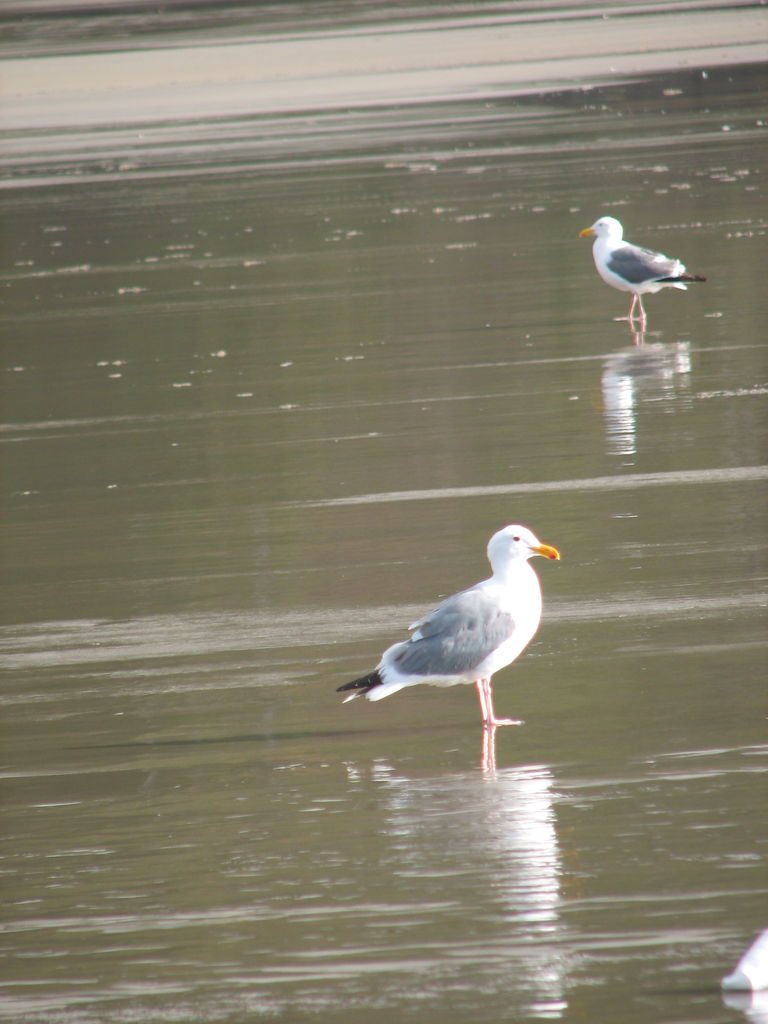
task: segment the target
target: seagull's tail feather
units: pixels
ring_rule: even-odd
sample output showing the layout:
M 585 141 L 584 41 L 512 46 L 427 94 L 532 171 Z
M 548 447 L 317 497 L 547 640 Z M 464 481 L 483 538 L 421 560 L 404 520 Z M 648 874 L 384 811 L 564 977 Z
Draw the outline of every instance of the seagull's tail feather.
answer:
M 337 692 L 351 691 L 344 702 L 349 701 L 359 696 L 367 694 L 376 687 L 381 685 L 383 681 L 377 669 L 367 675 L 354 680 L 337 687 Z
M 691 274 L 686 272 L 676 275 L 663 278 L 658 278 L 659 282 L 669 283 L 684 282 L 705 282 L 707 277 Z

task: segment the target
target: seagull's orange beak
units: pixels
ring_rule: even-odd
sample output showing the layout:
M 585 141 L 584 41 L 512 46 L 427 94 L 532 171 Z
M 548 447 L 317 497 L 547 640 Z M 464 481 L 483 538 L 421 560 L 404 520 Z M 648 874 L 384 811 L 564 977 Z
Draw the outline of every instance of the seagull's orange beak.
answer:
M 560 560 L 560 553 L 555 547 L 544 544 L 531 548 L 535 554 L 541 555 L 551 560 Z
M 583 229 L 579 234 L 579 237 L 586 237 L 594 235 L 595 233 L 591 227 Z

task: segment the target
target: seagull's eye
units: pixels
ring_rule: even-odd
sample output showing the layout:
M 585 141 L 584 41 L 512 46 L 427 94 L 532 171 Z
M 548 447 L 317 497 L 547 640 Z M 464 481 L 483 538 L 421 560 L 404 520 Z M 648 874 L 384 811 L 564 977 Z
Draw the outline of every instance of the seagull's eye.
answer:
M 522 539 L 518 536 L 515 536 L 512 538 L 513 542 L 518 542 Z

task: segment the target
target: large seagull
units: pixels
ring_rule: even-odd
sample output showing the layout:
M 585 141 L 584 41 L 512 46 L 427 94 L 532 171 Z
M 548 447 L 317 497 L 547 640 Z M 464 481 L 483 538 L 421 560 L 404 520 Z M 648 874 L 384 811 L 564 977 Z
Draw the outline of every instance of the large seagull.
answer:
M 520 724 L 515 720 L 496 717 L 493 705 L 491 679 L 494 674 L 515 660 L 530 642 L 539 625 L 542 609 L 542 597 L 538 576 L 527 562 L 532 556 L 540 555 L 553 560 L 561 558 L 558 550 L 541 542 L 529 529 L 520 525 L 508 525 L 494 534 L 488 543 L 487 554 L 492 570 L 492 576 L 446 599 L 427 615 L 410 626 L 411 638 L 387 648 L 373 672 L 337 687 L 340 692 L 348 692 L 347 701 L 363 694 L 374 702 L 407 687 L 422 683 L 443 686 L 465 683 L 475 683 L 484 727 L 489 730 L 502 725 Z
M 706 278 L 688 273 L 683 263 L 658 252 L 629 243 L 623 239 L 623 226 L 615 217 L 604 216 L 580 232 L 580 237 L 594 236 L 593 256 L 597 271 L 605 282 L 620 290 L 631 292 L 633 297 L 627 319 L 631 322 L 638 319 L 641 330 L 645 328 L 647 319 L 641 298 L 642 294 L 658 292 L 667 286 L 685 290 L 689 282 L 704 282 Z M 639 316 L 634 316 L 635 306 L 639 306 Z

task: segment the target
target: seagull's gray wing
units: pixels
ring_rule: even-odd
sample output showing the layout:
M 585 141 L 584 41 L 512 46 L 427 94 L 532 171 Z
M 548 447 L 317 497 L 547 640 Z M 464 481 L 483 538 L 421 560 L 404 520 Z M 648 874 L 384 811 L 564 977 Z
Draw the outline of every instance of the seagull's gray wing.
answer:
M 650 281 L 663 279 L 669 277 L 676 277 L 682 269 L 678 260 L 670 258 L 660 253 L 633 245 L 627 244 L 611 252 L 606 262 L 607 268 L 622 277 L 630 284 L 640 284 Z
M 403 643 L 392 660 L 400 673 L 418 676 L 448 677 L 462 675 L 472 671 L 489 655 L 513 634 L 515 625 L 511 614 L 499 608 L 498 603 L 484 589 L 471 588 L 447 599 L 416 625 L 416 630 L 411 638 Z

